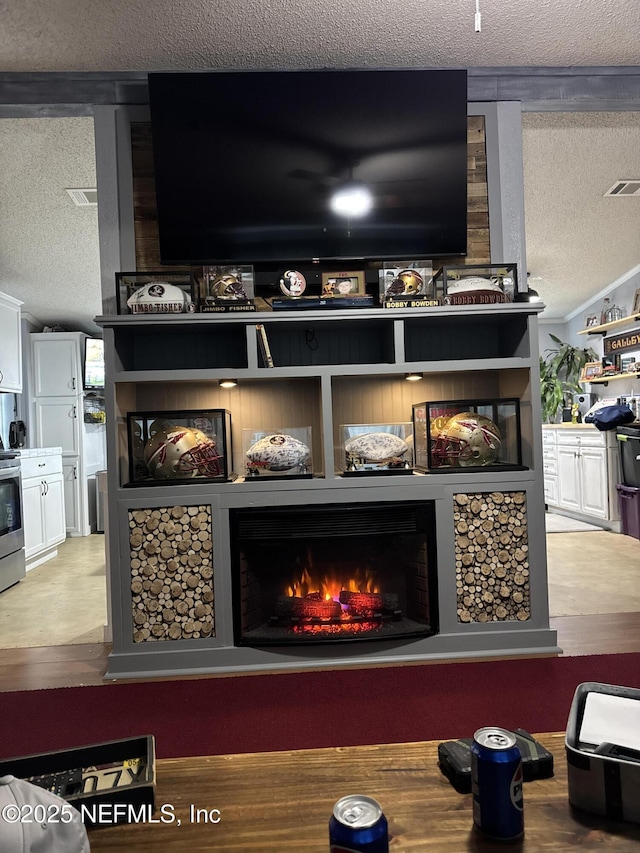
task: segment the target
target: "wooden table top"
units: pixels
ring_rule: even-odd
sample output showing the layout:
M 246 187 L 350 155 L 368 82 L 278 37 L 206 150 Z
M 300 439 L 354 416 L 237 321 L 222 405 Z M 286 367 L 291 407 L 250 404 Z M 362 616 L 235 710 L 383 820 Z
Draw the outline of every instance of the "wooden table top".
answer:
M 518 850 L 533 853 L 544 851 L 640 851 L 640 826 L 573 812 L 568 802 L 564 733 L 538 735 L 538 739 L 554 754 L 555 777 L 526 783 L 524 789 L 525 834 L 522 842 L 507 845 L 486 840 L 472 829 L 471 795 L 459 795 L 437 768 L 437 741 L 427 742 L 158 760 L 157 765 L 156 810 L 153 817 L 159 818 L 165 805 L 173 807 L 174 823 L 108 826 L 90 831 L 91 850 L 130 853 L 190 853 L 212 851 L 328 853 L 328 823 L 334 803 L 345 794 L 364 793 L 378 799 L 387 817 L 391 836 L 390 853 L 429 851 L 441 853 Z M 193 822 L 190 816 L 190 807 L 208 812 L 218 823 Z

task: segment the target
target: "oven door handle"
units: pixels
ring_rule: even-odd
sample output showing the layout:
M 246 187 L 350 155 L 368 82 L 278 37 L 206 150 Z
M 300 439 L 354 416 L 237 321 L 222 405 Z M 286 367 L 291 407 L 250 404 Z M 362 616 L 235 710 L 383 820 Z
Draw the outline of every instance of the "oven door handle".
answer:
M 20 472 L 20 466 L 11 466 L 13 467 L 0 468 L 0 480 L 11 478 L 17 476 Z

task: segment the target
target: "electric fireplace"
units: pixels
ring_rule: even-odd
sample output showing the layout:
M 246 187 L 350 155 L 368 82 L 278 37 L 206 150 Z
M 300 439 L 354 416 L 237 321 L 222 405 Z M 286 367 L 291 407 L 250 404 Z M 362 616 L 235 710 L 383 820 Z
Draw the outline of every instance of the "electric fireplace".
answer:
M 437 634 L 437 612 L 434 509 L 432 502 L 413 501 L 231 510 L 231 521 L 234 576 L 233 597 L 235 643 L 240 646 L 264 646 L 410 638 Z

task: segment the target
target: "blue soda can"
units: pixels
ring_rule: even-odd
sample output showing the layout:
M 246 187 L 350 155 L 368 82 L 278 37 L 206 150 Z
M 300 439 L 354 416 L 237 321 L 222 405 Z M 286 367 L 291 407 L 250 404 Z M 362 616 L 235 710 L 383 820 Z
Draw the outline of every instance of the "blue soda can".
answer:
M 342 798 L 335 804 L 329 826 L 330 853 L 389 853 L 387 821 L 378 802 L 370 797 L 359 795 L 350 795 Z
M 523 778 L 521 756 L 514 733 L 498 727 L 484 727 L 475 732 L 471 749 L 471 771 L 473 802 L 473 821 L 478 830 L 489 837 L 498 840 L 513 840 L 522 836 L 524 829 L 523 802 Z

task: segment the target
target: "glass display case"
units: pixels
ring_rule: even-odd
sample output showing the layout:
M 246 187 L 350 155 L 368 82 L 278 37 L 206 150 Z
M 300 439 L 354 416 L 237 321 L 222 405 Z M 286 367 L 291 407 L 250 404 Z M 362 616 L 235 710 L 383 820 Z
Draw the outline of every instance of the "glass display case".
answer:
M 232 458 L 231 435 L 231 416 L 229 411 L 222 409 L 130 412 L 127 416 L 129 460 L 129 486 L 190 483 L 196 480 L 231 480 L 236 476 L 231 472 Z
M 466 305 L 510 303 L 514 301 L 517 285 L 517 264 L 487 264 L 485 265 L 443 266 L 433 277 L 435 293 L 445 305 Z
M 469 471 L 490 469 L 523 470 L 521 452 L 520 407 L 519 399 L 480 400 L 432 401 L 413 404 L 413 432 L 416 469 L 423 472 Z
M 342 459 L 339 463 L 339 470 L 342 475 L 359 475 L 412 473 L 413 465 L 413 452 L 412 423 L 340 425 L 340 445 L 342 449 Z
M 424 307 L 426 301 L 436 304 L 433 282 L 433 269 L 431 261 L 396 261 L 384 262 L 379 272 L 379 294 L 380 302 L 384 307 L 389 303 L 394 303 L 399 306 L 410 307 L 417 305 Z
M 203 267 L 203 282 L 204 292 L 200 310 L 204 313 L 247 312 L 252 312 L 256 310 L 254 299 L 254 269 L 252 265 L 239 265 L 233 266 L 215 265 Z
M 245 480 L 288 478 L 311 478 L 313 474 L 312 443 L 312 427 L 289 427 L 270 430 L 242 429 L 242 443 L 245 466 Z

